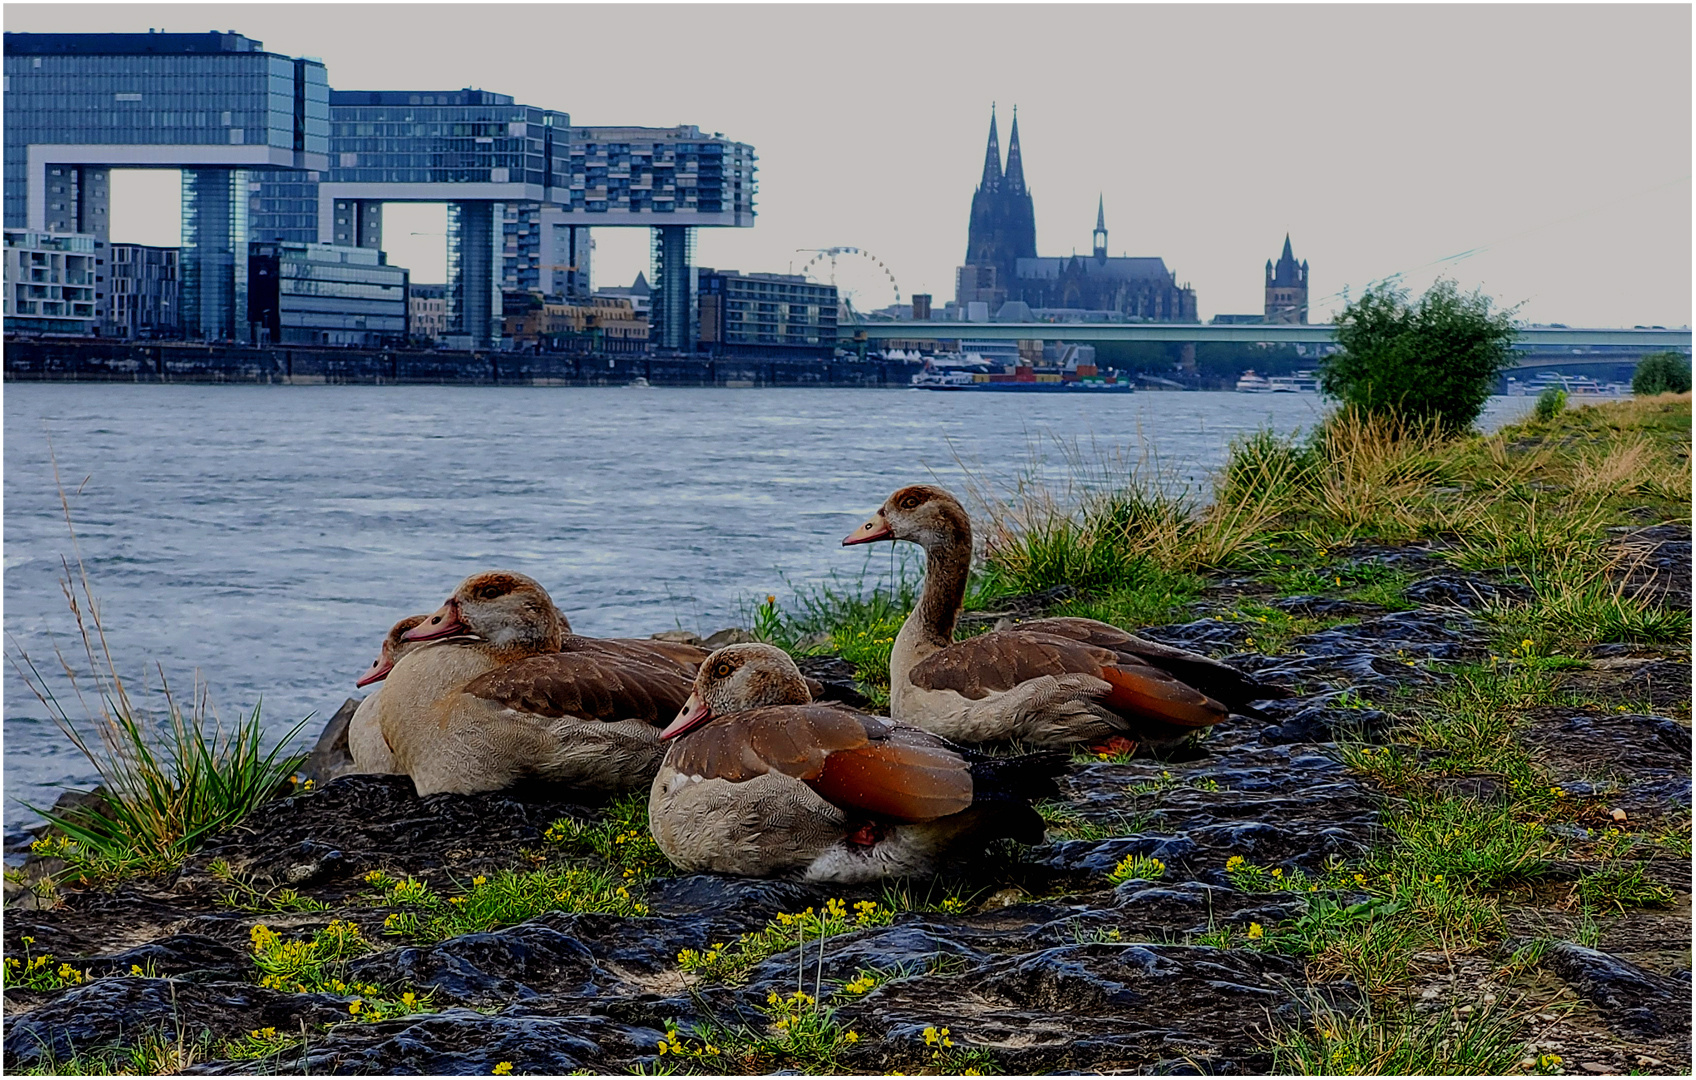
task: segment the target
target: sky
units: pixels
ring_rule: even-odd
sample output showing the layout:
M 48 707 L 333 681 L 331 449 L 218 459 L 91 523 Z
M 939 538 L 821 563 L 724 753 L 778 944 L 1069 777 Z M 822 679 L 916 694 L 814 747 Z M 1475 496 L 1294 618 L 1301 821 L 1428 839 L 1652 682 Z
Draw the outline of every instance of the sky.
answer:
M 888 268 L 901 292 L 952 298 L 993 101 L 1001 118 L 1001 141 L 1017 104 L 1027 182 L 1034 195 L 1039 254 L 1089 251 L 1098 195 L 1105 200 L 1110 253 L 1159 257 L 1197 292 L 1201 316 L 1262 310 L 1263 267 L 1290 234 L 1297 258 L 1309 260 L 1315 320 L 1340 306 L 1342 294 L 1396 274 L 1417 293 L 1440 274 L 1485 291 L 1529 320 L 1589 326 L 1688 325 L 1691 320 L 1691 8 L 1687 5 L 1337 5 L 1281 6 L 766 5 L 748 6 L 6 4 L 6 30 L 241 31 L 274 52 L 323 58 L 335 89 L 486 89 L 569 113 L 576 124 L 696 125 L 754 145 L 760 160 L 757 226 L 698 231 L 697 263 L 752 272 L 801 269 L 816 247 L 861 247 Z M 176 193 L 172 175 L 119 174 L 114 178 L 113 239 L 176 243 Z M 444 211 L 395 205 L 385 210 L 385 247 L 422 282 L 442 279 Z M 595 284 L 626 284 L 649 260 L 646 229 L 596 229 Z M 893 297 L 873 265 L 841 263 L 840 281 L 880 304 Z

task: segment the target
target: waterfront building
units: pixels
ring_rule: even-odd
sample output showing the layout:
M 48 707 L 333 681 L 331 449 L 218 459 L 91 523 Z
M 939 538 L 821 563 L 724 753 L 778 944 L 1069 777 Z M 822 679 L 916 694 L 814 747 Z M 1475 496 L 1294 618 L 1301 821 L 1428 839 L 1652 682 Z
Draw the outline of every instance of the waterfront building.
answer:
M 652 228 L 657 331 L 669 348 L 691 348 L 697 316 L 691 260 L 695 227 L 752 227 L 757 187 L 754 149 L 694 126 L 570 128 L 568 114 L 517 103 L 510 96 L 484 91 L 331 91 L 322 63 L 264 52 L 260 43 L 233 32 L 200 34 L 5 34 L 5 222 L 8 227 L 90 234 L 108 240 L 109 170 L 114 167 L 184 169 L 181 303 L 191 337 L 237 340 L 245 335 L 247 243 L 318 243 L 380 250 L 383 202 L 439 202 L 449 205 L 447 307 L 453 333 L 481 347 L 499 344 L 502 286 L 579 297 L 589 294 L 590 226 Z
M 275 168 L 314 170 L 328 166 L 328 83 L 322 63 L 263 51 L 261 43 L 236 33 L 174 34 L 40 34 L 7 32 L 4 36 L 4 219 L 6 228 L 88 234 L 103 244 L 110 241 L 109 173 L 112 168 L 181 168 L 183 231 L 179 286 L 184 325 L 192 337 L 211 340 L 244 339 L 250 199 L 256 174 Z
M 595 289 L 593 295 L 598 298 L 603 297 L 627 300 L 635 312 L 647 316 L 651 310 L 652 291 L 644 274 L 639 271 L 631 286 L 625 287 L 612 286 Z
M 6 228 L 4 232 L 4 329 L 6 333 L 99 334 L 107 244 L 93 235 Z
M 421 284 L 408 282 L 408 299 L 409 336 L 414 340 L 433 344 L 448 332 L 446 314 L 446 286 L 442 284 Z
M 601 296 L 575 301 L 551 301 L 540 294 L 533 293 L 509 293 L 504 298 L 505 321 L 504 334 L 509 343 L 520 346 L 532 345 L 548 351 L 611 353 L 643 352 L 647 347 L 649 328 L 646 316 L 637 314 L 627 299 Z
M 326 244 L 253 243 L 248 268 L 251 340 L 257 344 L 345 345 L 373 347 L 404 344 L 408 336 L 408 271 L 387 264 L 383 253 L 365 248 Z
M 107 264 L 106 303 L 102 323 L 102 336 L 132 339 L 166 339 L 182 337 L 180 302 L 180 248 L 115 242 L 109 248 Z
M 700 347 L 713 355 L 767 355 L 832 357 L 837 346 L 838 291 L 835 285 L 815 283 L 800 275 L 739 272 L 701 268 L 699 272 L 700 308 Z
M 1009 301 L 1022 301 L 1031 308 L 1077 308 L 1115 311 L 1144 321 L 1191 322 L 1197 321 L 1195 290 L 1180 283 L 1159 257 L 1110 257 L 1103 199 L 1099 199 L 1091 256 L 1043 257 L 1037 256 L 1033 196 L 1024 182 L 1016 112 L 1012 126 L 1005 168 L 1001 162 L 993 108 L 982 176 L 973 197 L 966 259 L 956 272 L 956 305 L 970 317 L 976 303 L 993 313 Z
M 1264 322 L 1270 324 L 1306 324 L 1308 320 L 1308 263 L 1304 260 L 1297 264 L 1292 252 L 1290 238 L 1287 233 L 1283 249 L 1276 265 L 1268 259 L 1265 270 Z

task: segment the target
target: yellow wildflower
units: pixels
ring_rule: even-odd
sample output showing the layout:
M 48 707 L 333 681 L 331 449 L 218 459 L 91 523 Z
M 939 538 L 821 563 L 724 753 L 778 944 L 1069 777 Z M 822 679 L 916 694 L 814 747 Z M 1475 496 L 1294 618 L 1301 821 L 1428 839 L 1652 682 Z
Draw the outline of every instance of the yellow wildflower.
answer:
M 513 1066 L 511 1062 L 507 1061 L 503 1061 L 496 1064 L 491 1071 L 493 1075 L 510 1075 L 513 1070 Z
M 1264 935 L 1264 929 L 1262 925 L 1257 922 L 1251 922 L 1247 935 L 1249 939 L 1261 939 Z
M 355 999 L 348 1005 L 348 1011 L 353 1015 L 358 1015 L 362 1009 L 362 1001 L 359 999 Z
M 487 878 L 481 874 L 473 878 L 473 887 L 479 887 L 485 885 L 487 882 Z

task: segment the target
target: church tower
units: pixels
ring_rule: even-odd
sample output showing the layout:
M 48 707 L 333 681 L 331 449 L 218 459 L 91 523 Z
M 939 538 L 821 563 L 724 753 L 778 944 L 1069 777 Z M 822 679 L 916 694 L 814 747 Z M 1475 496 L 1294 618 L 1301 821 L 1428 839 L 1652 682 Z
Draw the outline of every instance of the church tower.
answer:
M 1108 240 L 1108 233 L 1104 219 L 1104 197 L 1098 194 L 1098 216 L 1093 235 L 1093 255 L 1098 260 L 1103 260 L 1107 258 Z
M 1287 234 L 1281 255 L 1276 264 L 1268 259 L 1265 270 L 1264 323 L 1306 324 L 1308 320 L 1309 279 L 1308 265 L 1305 260 L 1298 264 L 1293 255 L 1290 238 Z
M 1010 132 L 1005 172 L 1002 167 L 995 112 L 993 107 L 982 177 L 972 201 L 966 258 L 957 275 L 956 302 L 963 306 L 971 302 L 986 302 L 991 315 L 1009 297 L 1009 290 L 1016 287 L 1016 260 L 1036 256 L 1033 200 L 1024 180 L 1016 108 Z

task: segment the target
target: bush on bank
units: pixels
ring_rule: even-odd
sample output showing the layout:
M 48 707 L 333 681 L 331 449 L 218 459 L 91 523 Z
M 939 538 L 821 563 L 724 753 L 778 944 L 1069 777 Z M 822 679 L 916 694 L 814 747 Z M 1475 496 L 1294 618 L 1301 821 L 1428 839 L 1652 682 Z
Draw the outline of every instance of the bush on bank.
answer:
M 1645 355 L 1635 370 L 1632 383 L 1633 394 L 1642 396 L 1666 393 L 1686 393 L 1692 390 L 1691 358 L 1681 353 L 1669 351 Z
M 1416 302 L 1410 303 L 1407 290 L 1382 285 L 1370 288 L 1357 300 L 1348 302 L 1336 321 L 1336 340 L 1342 350 L 1322 360 L 1319 371 L 1322 392 L 1346 406 L 1374 416 L 1394 415 L 1437 424 L 1447 435 L 1463 432 L 1476 420 L 1503 371 L 1513 364 L 1514 309 L 1492 311 L 1493 301 L 1480 291 L 1463 294 L 1451 280 L 1439 280 Z

